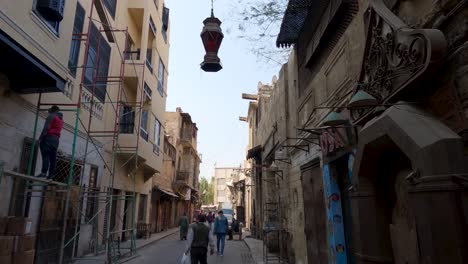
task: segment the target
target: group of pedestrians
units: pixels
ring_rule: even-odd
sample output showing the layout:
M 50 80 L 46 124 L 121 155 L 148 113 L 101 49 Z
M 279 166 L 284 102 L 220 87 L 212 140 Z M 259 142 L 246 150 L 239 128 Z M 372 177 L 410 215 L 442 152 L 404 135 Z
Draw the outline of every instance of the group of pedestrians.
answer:
M 187 216 L 184 214 L 179 221 L 180 233 L 180 240 L 187 240 L 186 245 L 186 254 L 190 253 L 191 264 L 207 264 L 208 246 L 210 249 L 210 255 L 214 255 L 214 243 L 213 234 L 216 235 L 216 244 L 217 254 L 222 257 L 224 255 L 225 241 L 226 235 L 229 230 L 229 226 L 227 218 L 224 216 L 223 211 L 219 211 L 217 218 L 211 212 L 207 215 L 201 213 L 197 218 L 196 223 L 189 225 Z

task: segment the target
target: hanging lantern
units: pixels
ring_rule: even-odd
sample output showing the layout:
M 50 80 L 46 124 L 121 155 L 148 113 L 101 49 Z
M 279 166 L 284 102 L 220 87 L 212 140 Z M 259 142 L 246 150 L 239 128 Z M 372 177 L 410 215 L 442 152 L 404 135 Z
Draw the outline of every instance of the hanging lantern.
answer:
M 224 36 L 220 27 L 221 23 L 219 19 L 215 17 L 212 8 L 211 13 L 211 17 L 206 18 L 203 22 L 204 26 L 201 35 L 202 40 L 206 53 L 204 60 L 201 64 L 201 69 L 207 72 L 217 72 L 222 69 L 221 62 L 217 54 Z

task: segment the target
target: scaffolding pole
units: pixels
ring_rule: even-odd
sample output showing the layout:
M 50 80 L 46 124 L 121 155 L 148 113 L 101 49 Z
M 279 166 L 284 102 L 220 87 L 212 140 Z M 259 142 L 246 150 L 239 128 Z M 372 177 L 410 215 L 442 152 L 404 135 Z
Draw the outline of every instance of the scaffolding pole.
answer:
M 39 92 L 36 107 L 31 149 L 26 174 L 4 170 L 0 167 L 0 181 L 4 174 L 26 181 L 23 204 L 23 211 L 27 216 L 27 205 L 33 198 L 37 198 L 40 205 L 39 218 L 39 235 L 41 235 L 41 226 L 45 199 L 56 199 L 64 203 L 61 227 L 60 244 L 57 262 L 61 264 L 67 261 L 65 254 L 67 246 L 72 245 L 70 261 L 75 258 L 77 242 L 81 233 L 81 223 L 87 224 L 94 223 L 93 238 L 94 255 L 99 254 L 98 237 L 102 236 L 108 263 L 117 263 L 121 261 L 120 242 L 114 239 L 116 235 L 130 232 L 130 245 L 128 255 L 133 257 L 136 253 L 136 231 L 135 218 L 136 196 L 136 178 L 139 166 L 139 150 L 140 132 L 144 94 L 144 81 L 145 63 L 136 63 L 131 56 L 127 63 L 126 50 L 121 51 L 115 33 L 124 34 L 126 44 L 128 37 L 128 29 L 115 29 L 109 25 L 103 24 L 104 30 L 99 29 L 96 53 L 96 60 L 93 64 L 93 79 L 91 84 L 85 83 L 85 76 L 90 67 L 88 61 L 88 56 L 91 44 L 91 32 L 95 4 L 100 0 L 91 1 L 87 32 L 73 33 L 73 39 L 85 44 L 83 66 L 76 67 L 81 69 L 80 84 L 76 103 L 43 102 L 43 94 Z M 33 176 L 33 168 L 36 162 L 35 153 L 37 146 L 36 140 L 40 113 L 46 111 L 46 107 L 53 105 L 62 106 L 62 111 L 74 112 L 73 140 L 67 177 L 63 181 L 46 179 Z M 94 145 L 94 151 L 102 160 L 109 173 L 108 191 L 91 190 L 83 181 L 85 176 L 90 144 Z M 99 55 L 103 33 L 113 37 L 121 59 L 119 76 L 99 76 Z M 105 96 L 110 97 L 102 103 L 111 105 L 115 115 L 114 130 L 93 130 L 94 109 L 96 102 L 96 89 L 97 85 L 107 85 Z M 117 168 L 117 155 L 122 155 L 122 148 L 127 153 L 134 154 L 121 166 L 133 166 L 131 194 L 114 195 L 114 180 Z M 130 104 L 138 120 L 133 120 L 133 131 L 135 146 L 120 146 L 119 138 L 122 109 Z M 111 228 L 112 212 L 116 202 L 123 201 L 132 203 L 125 213 L 126 215 L 130 210 L 130 226 L 118 230 L 114 227 Z M 132 65 L 138 79 L 136 91 L 137 98 L 133 100 L 126 98 L 125 89 L 123 85 L 126 65 Z M 75 180 L 75 169 L 77 162 L 77 152 L 78 136 L 80 131 L 84 131 L 86 141 L 84 155 L 80 160 L 81 171 L 78 186 Z M 107 165 L 106 159 L 99 149 L 97 138 L 107 137 L 112 139 L 112 152 L 110 169 Z M 83 94 L 88 93 L 91 89 L 91 100 L 89 104 L 89 118 L 86 126 L 81 118 L 82 106 L 88 102 L 82 102 Z M 70 210 L 76 210 L 75 224 L 71 238 L 67 238 L 68 218 Z M 103 233 L 99 233 L 98 220 L 100 214 L 104 214 L 105 224 Z M 91 200 L 93 204 L 93 215 L 90 219 L 86 219 L 86 211 Z M 72 198 L 72 190 L 79 186 L 78 198 Z M 109 89 L 117 89 L 117 98 L 113 98 L 109 93 Z M 141 76 L 139 76 L 137 67 L 142 67 Z M 62 192 L 65 197 L 55 195 Z M 52 197 L 46 193 L 53 193 Z M 85 85 L 88 91 L 84 91 Z M 99 205 L 105 205 L 101 209 Z M 78 129 L 81 124 L 82 130 Z M 75 207 L 74 203 L 79 203 Z

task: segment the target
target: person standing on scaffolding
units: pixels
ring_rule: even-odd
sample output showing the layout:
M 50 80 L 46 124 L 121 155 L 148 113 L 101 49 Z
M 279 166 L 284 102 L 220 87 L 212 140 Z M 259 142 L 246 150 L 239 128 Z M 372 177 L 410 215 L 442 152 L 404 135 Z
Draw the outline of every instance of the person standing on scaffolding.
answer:
M 39 146 L 42 158 L 42 165 L 41 174 L 38 175 L 38 177 L 45 177 L 48 179 L 53 179 L 55 175 L 56 159 L 60 136 L 64 123 L 63 119 L 63 115 L 60 111 L 58 106 L 54 105 L 48 110 L 49 114 L 44 125 L 42 132 L 39 139 Z

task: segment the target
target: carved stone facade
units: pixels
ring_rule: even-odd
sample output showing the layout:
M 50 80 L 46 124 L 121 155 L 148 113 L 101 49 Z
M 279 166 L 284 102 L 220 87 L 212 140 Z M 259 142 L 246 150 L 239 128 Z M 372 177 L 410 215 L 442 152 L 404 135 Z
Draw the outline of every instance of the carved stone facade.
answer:
M 264 181 L 273 161 L 280 164 L 279 193 L 287 192 L 283 200 L 287 204 L 281 213 L 289 217 L 283 223 L 289 247 L 279 252 L 292 263 L 467 263 L 468 239 L 466 213 L 468 209 L 466 188 L 468 180 L 467 156 L 468 70 L 468 8 L 465 1 L 400 0 L 360 0 L 346 15 L 334 16 L 342 3 L 353 5 L 353 1 L 308 1 L 290 0 L 277 42 L 279 46 L 295 45 L 288 64 L 283 67 L 271 98 L 264 99 L 259 95 L 249 110 L 250 157 L 256 172 L 253 176 L 256 205 L 266 201 L 265 189 L 271 189 Z M 348 102 L 361 89 L 377 99 L 378 105 L 348 109 Z M 322 122 L 332 110 L 349 119 L 342 127 L 322 127 Z M 329 50 L 319 48 L 313 43 L 325 43 L 333 37 Z M 270 143 L 271 126 L 277 124 L 274 140 Z M 254 220 L 265 222 L 265 212 Z M 279 90 L 284 100 L 279 100 L 275 92 Z M 294 11 L 301 19 L 292 19 Z

